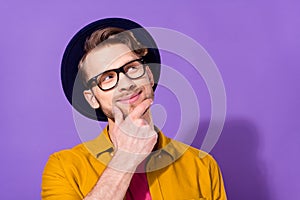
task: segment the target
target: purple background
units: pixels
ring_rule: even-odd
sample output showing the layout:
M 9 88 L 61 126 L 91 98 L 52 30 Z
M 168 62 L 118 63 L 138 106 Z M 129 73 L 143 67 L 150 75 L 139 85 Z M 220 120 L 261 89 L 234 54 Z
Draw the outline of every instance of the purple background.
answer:
M 145 26 L 163 27 L 173 29 L 188 35 L 204 46 L 218 66 L 225 84 L 228 101 L 226 122 L 220 139 L 212 152 L 221 166 L 229 199 L 240 199 L 247 200 L 258 199 L 271 200 L 290 199 L 300 199 L 299 181 L 300 175 L 300 162 L 299 158 L 300 144 L 299 112 L 300 108 L 300 86 L 299 82 L 300 72 L 300 38 L 300 1 L 283 0 L 247 1 L 188 1 L 189 3 L 176 3 L 170 0 L 158 3 L 151 1 L 128 1 L 118 2 L 94 0 L 84 1 L 17 1 L 12 0 L 2 4 L 0 9 L 1 31 L 0 45 L 1 57 L 0 61 L 1 69 L 1 144 L 0 148 L 1 168 L 1 199 L 39 199 L 41 176 L 45 164 L 50 154 L 64 148 L 69 148 L 81 142 L 74 125 L 72 110 L 63 93 L 60 82 L 60 64 L 64 48 L 75 32 L 88 23 L 97 19 L 107 17 L 126 17 L 134 20 Z M 201 133 L 207 128 L 209 115 L 209 97 L 205 88 L 193 80 L 192 84 L 199 89 L 203 88 L 204 93 L 197 96 L 206 104 L 200 106 L 202 125 L 193 146 L 201 147 Z M 168 94 L 160 89 L 158 102 L 167 104 Z M 170 65 L 177 66 L 177 62 L 167 55 L 162 59 Z M 173 115 L 167 120 L 178 120 L 178 116 Z

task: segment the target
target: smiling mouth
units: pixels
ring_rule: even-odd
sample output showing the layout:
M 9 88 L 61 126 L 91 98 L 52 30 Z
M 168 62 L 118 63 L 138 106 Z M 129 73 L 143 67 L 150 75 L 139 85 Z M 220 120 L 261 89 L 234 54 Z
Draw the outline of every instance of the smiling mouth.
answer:
M 138 100 L 142 92 L 143 91 L 139 91 L 139 92 L 132 94 L 128 96 L 122 98 L 116 101 L 124 104 L 132 104 Z

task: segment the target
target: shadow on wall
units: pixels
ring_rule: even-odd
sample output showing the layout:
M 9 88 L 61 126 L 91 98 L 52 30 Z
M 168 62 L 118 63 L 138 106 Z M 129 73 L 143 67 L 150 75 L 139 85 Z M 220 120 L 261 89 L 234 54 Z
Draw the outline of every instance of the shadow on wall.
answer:
M 260 134 L 254 124 L 246 120 L 238 119 L 228 119 L 225 123 L 222 133 L 217 143 L 211 153 L 217 161 L 221 168 L 225 184 L 228 199 L 233 200 L 269 200 L 270 196 L 269 189 L 267 185 L 267 178 L 265 166 L 261 159 L 261 156 L 259 150 L 259 138 Z M 208 126 L 208 121 L 200 123 L 200 127 L 197 136 L 192 144 L 195 147 L 200 148 Z

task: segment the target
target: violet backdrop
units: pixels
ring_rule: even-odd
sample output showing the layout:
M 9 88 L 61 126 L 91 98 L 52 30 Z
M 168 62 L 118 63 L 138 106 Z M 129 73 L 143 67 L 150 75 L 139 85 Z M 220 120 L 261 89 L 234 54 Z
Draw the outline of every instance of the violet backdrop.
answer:
M 49 155 L 64 148 L 70 148 L 81 142 L 74 124 L 72 110 L 63 93 L 60 80 L 60 64 L 63 52 L 71 37 L 83 26 L 97 19 L 108 17 L 123 17 L 131 19 L 147 27 L 160 27 L 172 29 L 183 33 L 193 38 L 205 48 L 216 63 L 223 78 L 227 95 L 227 113 L 225 125 L 221 137 L 211 153 L 217 160 L 222 170 L 229 199 L 238 200 L 248 200 L 257 199 L 261 200 L 300 199 L 299 181 L 300 175 L 300 161 L 298 155 L 300 151 L 300 116 L 300 86 L 299 82 L 300 72 L 300 2 L 291 0 L 213 1 L 192 0 L 185 3 L 168 0 L 164 1 L 103 1 L 97 0 L 83 1 L 59 0 L 45 1 L 13 1 L 2 2 L 0 10 L 1 33 L 0 44 L 1 57 L 0 62 L 2 75 L 0 80 L 1 86 L 1 130 L 2 138 L 0 155 L 1 159 L 1 199 L 40 199 L 41 174 Z M 200 148 L 204 133 L 207 128 L 210 110 L 209 95 L 201 78 L 191 80 L 191 84 L 199 90 L 203 89 L 203 94 L 196 93 L 200 101 L 201 119 L 199 132 L 192 145 Z M 156 101 L 170 105 L 171 94 L 162 88 L 158 92 Z M 165 132 L 172 137 L 172 121 L 178 121 L 179 115 L 168 115 Z M 166 53 L 162 57 L 164 62 L 171 66 L 178 66 L 176 59 Z

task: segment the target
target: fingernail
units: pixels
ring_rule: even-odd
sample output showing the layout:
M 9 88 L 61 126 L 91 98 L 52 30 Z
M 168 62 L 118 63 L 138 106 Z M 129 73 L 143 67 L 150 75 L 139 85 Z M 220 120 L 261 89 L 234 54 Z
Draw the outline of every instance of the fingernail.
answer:
M 153 103 L 153 100 L 151 98 L 150 100 L 150 105 L 154 104 Z

